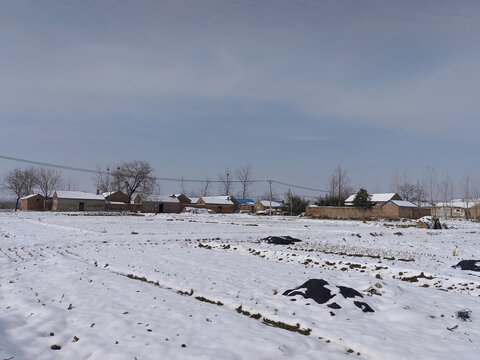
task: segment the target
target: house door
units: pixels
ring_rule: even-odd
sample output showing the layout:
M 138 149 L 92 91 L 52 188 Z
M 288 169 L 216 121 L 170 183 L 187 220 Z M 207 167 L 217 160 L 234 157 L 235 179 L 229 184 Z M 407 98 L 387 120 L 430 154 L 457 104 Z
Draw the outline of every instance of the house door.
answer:
M 163 213 L 164 211 L 164 204 L 159 204 L 158 209 L 158 213 Z
M 222 213 L 222 208 L 223 207 L 219 206 L 218 207 L 217 213 Z
M 77 210 L 82 211 L 86 210 L 85 209 L 85 205 L 84 202 L 79 202 L 79 209 Z

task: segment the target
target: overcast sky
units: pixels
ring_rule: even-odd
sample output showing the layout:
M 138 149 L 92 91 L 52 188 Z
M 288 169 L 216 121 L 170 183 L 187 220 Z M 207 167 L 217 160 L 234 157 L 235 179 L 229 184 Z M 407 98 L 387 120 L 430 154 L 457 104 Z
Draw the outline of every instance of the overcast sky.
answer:
M 479 164 L 480 24 L 480 1 L 295 0 L 227 0 L 21 1 L 0 0 L 0 155 L 95 169 L 96 165 L 138 159 L 149 161 L 159 177 L 214 178 L 224 169 L 250 164 L 257 178 L 269 178 L 322 189 L 330 173 L 339 164 L 347 171 L 355 187 L 365 187 L 370 191 L 388 191 L 392 171 L 406 169 L 414 182 L 430 164 L 440 173 L 447 171 L 459 179 L 467 168 L 478 173 Z M 81 189 L 93 191 L 94 186 L 89 175 L 65 172 Z M 0 159 L 0 174 L 23 164 Z M 161 183 L 166 192 L 179 191 L 179 184 Z

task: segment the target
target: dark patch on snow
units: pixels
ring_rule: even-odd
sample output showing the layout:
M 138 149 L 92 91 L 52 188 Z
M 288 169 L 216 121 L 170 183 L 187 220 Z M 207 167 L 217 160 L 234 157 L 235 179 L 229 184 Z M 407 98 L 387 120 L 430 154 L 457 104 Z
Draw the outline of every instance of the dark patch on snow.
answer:
M 355 289 L 343 286 L 337 286 L 340 290 L 341 295 L 343 295 L 345 299 L 346 298 L 353 298 L 356 296 L 363 297 L 363 295 L 356 290 Z
M 456 314 L 457 318 L 461 319 L 462 321 L 466 321 L 470 319 L 472 312 L 473 311 L 465 309 L 463 310 L 457 311 Z
M 270 244 L 281 245 L 293 245 L 294 243 L 301 242 L 301 240 L 299 239 L 294 238 L 290 236 L 269 236 L 260 240 L 264 241 Z
M 332 293 L 332 291 L 325 286 L 330 284 L 322 279 L 309 279 L 307 282 L 291 290 L 287 290 L 282 294 L 285 296 L 293 296 L 300 295 L 307 299 L 312 299 L 319 304 L 324 304 L 337 295 Z M 355 289 L 344 286 L 337 286 L 341 295 L 346 299 L 358 297 L 363 298 L 363 295 Z M 364 312 L 375 312 L 367 303 L 359 301 L 354 301 L 354 305 L 361 309 Z M 335 302 L 327 304 L 327 307 L 333 309 L 341 309 L 342 307 Z M 332 316 L 336 315 L 331 312 Z
M 455 268 L 459 267 L 462 270 L 476 271 L 480 272 L 480 260 L 462 260 L 457 264 L 451 267 Z
M 358 301 L 354 301 L 354 305 L 358 307 L 364 312 L 374 312 L 374 311 L 367 303 Z
M 329 283 L 322 279 L 311 279 L 303 284 L 295 288 L 290 290 L 286 290 L 282 295 L 289 296 L 293 296 L 300 295 L 305 298 L 309 298 L 320 304 L 324 304 L 336 295 L 331 295 L 331 291 L 324 286 Z M 298 290 L 302 289 L 302 291 Z
M 327 307 L 334 309 L 341 309 L 341 306 L 334 302 L 333 303 L 327 304 Z

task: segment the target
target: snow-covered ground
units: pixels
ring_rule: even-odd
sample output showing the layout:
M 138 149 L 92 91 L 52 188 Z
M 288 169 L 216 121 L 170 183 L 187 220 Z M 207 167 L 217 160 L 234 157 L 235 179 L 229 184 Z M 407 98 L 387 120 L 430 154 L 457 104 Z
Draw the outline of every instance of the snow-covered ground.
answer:
M 347 359 L 478 359 L 480 352 L 480 273 L 451 268 L 462 259 L 480 259 L 480 224 L 451 220 L 448 230 L 429 230 L 412 227 L 410 222 L 371 222 L 320 220 L 242 215 L 170 214 L 138 216 L 90 216 L 83 214 L 3 212 L 0 217 L 0 359 Z M 302 285 L 310 279 L 323 279 L 334 297 L 322 304 L 303 295 L 285 296 L 284 292 Z M 292 245 L 274 245 L 259 240 L 266 237 L 287 235 L 303 240 Z M 364 297 L 344 298 L 337 285 L 356 289 Z M 456 316 L 456 311 L 472 310 L 470 319 L 464 321 Z M 367 303 L 375 312 L 364 312 L 353 301 Z

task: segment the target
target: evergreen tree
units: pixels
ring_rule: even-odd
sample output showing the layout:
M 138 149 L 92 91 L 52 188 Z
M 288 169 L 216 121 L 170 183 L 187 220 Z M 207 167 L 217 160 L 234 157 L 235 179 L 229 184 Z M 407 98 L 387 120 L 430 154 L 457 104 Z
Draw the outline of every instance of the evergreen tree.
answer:
M 356 208 L 368 209 L 372 207 L 374 205 L 373 204 L 370 199 L 370 196 L 366 190 L 362 188 L 357 193 L 353 202 Z
M 295 215 L 299 215 L 304 212 L 306 211 L 306 207 L 309 205 L 309 201 L 304 199 L 299 196 L 297 196 L 293 195 L 290 189 L 289 190 L 285 196 L 285 200 L 286 200 L 283 206 L 282 207 L 282 212 L 283 210 L 286 214 Z

